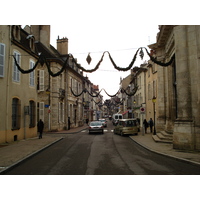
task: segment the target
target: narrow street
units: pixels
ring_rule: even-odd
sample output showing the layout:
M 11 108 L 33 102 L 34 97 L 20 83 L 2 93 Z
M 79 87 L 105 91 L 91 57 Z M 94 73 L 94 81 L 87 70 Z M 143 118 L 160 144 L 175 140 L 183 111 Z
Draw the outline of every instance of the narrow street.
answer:
M 7 175 L 179 175 L 200 174 L 200 170 L 198 166 L 193 165 L 186 163 L 153 153 L 134 143 L 129 137 L 125 136 L 122 137 L 113 133 L 113 126 L 109 120 L 108 123 L 108 127 L 104 129 L 104 134 L 88 134 L 87 130 L 74 134 L 62 134 L 64 139 L 17 166 L 10 171 L 7 172 Z

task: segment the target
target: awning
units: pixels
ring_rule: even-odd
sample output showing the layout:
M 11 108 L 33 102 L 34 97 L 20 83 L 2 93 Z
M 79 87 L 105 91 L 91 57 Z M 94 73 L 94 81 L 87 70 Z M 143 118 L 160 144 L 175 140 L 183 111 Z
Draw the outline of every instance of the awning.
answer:
M 121 114 L 124 115 L 129 112 L 128 110 L 123 113 Z

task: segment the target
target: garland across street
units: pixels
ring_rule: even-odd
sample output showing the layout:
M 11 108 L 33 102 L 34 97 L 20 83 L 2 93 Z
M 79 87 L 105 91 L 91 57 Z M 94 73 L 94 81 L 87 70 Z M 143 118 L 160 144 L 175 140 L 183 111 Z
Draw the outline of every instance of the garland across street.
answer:
M 79 64 L 77 62 L 74 58 L 72 54 L 68 54 L 64 63 L 61 69 L 61 70 L 56 73 L 53 73 L 51 70 L 50 64 L 51 63 L 47 62 L 47 58 L 44 55 L 40 54 L 38 59 L 33 68 L 28 70 L 23 70 L 19 65 L 14 55 L 13 54 L 14 61 L 19 71 L 23 74 L 32 73 L 30 72 L 34 71 L 39 63 L 43 66 L 45 64 L 46 64 L 48 71 L 49 75 L 53 77 L 59 76 L 67 67 L 70 67 L 68 63 L 69 58 L 73 59 L 72 60 L 80 70 L 85 71 L 83 72 L 91 73 L 99 69 L 99 67 L 103 60 L 105 53 L 107 53 L 111 62 L 116 70 L 121 71 L 126 71 L 130 70 L 133 66 L 137 57 L 138 51 L 141 58 L 142 60 L 144 55 L 143 49 L 145 49 L 146 52 L 150 58 L 151 61 L 163 67 L 167 67 L 167 66 L 171 65 L 175 58 L 175 55 L 172 56 L 169 62 L 165 63 L 159 61 L 151 55 L 145 47 L 140 47 L 136 52 L 131 62 L 128 67 L 124 68 L 120 67 L 117 66 L 113 59 L 111 55 L 108 51 L 103 52 L 101 58 L 94 69 L 86 69 Z M 126 90 L 122 89 L 118 90 L 116 94 L 112 95 L 108 94 L 105 89 L 101 89 L 101 90 L 98 94 L 94 95 L 91 94 L 87 89 L 83 89 L 81 93 L 79 94 L 75 94 L 71 87 L 71 91 L 74 96 L 77 97 L 81 96 L 83 93 L 83 92 L 87 93 L 86 92 L 91 96 L 94 97 L 98 97 L 102 90 L 104 90 L 106 94 L 110 97 L 114 97 L 118 94 L 120 90 L 129 96 L 133 96 L 136 92 L 138 88 L 137 86 L 136 86 L 131 93 L 127 93 Z
M 19 71 L 24 74 L 29 73 L 30 73 L 35 70 L 39 62 L 43 67 L 44 63 L 45 63 L 48 69 L 49 74 L 53 77 L 59 76 L 64 70 L 67 67 L 69 67 L 68 60 L 70 58 L 72 59 L 72 63 L 73 61 L 79 69 L 85 72 L 90 73 L 94 72 L 94 71 L 98 70 L 100 65 L 103 60 L 105 53 L 108 53 L 109 58 L 115 69 L 119 71 L 126 71 L 130 70 L 135 62 L 139 49 L 140 51 L 140 56 L 142 60 L 144 55 L 143 48 L 144 48 L 150 58 L 150 60 L 159 65 L 163 67 L 166 67 L 172 64 L 173 60 L 175 59 L 175 55 L 172 56 L 169 62 L 165 63 L 158 61 L 157 60 L 157 59 L 150 55 L 150 54 L 146 48 L 144 47 L 140 47 L 136 52 L 131 62 L 128 67 L 124 68 L 120 67 L 117 66 L 113 59 L 111 55 L 108 51 L 103 52 L 103 54 L 101 58 L 94 69 L 87 69 L 83 68 L 80 64 L 77 63 L 72 54 L 68 54 L 66 59 L 60 71 L 54 74 L 51 70 L 50 68 L 50 64 L 48 63 L 46 57 L 43 55 L 41 53 L 38 59 L 38 60 L 32 69 L 27 70 L 23 70 L 19 65 L 16 59 L 13 55 L 14 61 Z

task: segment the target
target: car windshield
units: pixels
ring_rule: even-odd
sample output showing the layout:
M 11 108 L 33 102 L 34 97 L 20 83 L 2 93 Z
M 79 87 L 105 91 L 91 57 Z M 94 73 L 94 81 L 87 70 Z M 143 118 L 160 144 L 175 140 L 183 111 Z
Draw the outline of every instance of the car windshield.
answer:
M 120 125 L 122 125 L 124 127 L 131 127 L 136 126 L 136 121 L 132 120 L 127 120 L 129 121 L 120 121 Z
M 90 126 L 101 126 L 103 124 L 99 121 L 95 121 L 97 122 L 92 122 L 91 121 Z

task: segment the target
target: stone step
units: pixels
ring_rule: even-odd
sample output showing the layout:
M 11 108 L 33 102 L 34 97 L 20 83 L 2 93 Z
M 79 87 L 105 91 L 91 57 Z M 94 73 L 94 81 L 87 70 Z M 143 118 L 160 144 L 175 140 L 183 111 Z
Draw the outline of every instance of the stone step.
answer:
M 171 137 L 169 137 L 165 135 L 163 135 L 163 133 L 158 132 L 157 135 L 161 140 L 167 140 L 172 141 L 174 139 Z
M 169 138 L 173 139 L 173 135 L 171 134 L 166 133 L 165 131 L 161 131 L 160 133 L 166 137 Z
M 166 143 L 172 143 L 172 140 L 164 140 L 160 139 L 157 135 L 152 135 L 152 139 L 153 138 L 155 142 Z

